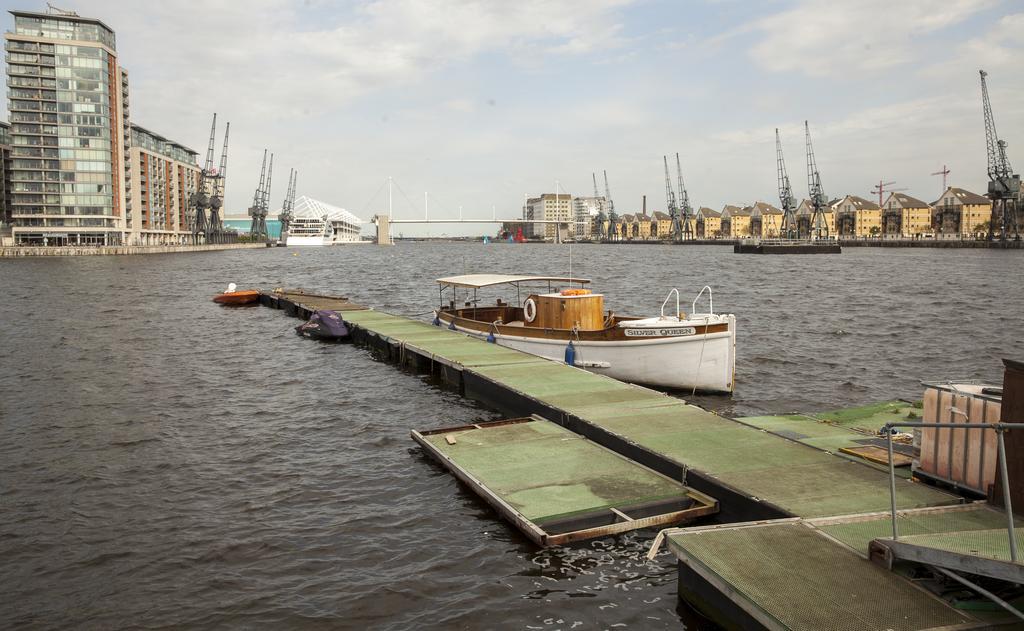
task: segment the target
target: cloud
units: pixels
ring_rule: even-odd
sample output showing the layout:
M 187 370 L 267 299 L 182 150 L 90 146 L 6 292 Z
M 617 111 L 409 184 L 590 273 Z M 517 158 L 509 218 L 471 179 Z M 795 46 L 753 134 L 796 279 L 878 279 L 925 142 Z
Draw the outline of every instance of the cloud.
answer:
M 403 110 L 439 108 L 465 115 L 481 109 L 489 95 L 444 95 L 434 103 L 424 103 L 425 88 L 441 74 L 470 65 L 483 56 L 500 55 L 514 63 L 523 59 L 543 68 L 544 60 L 585 55 L 618 47 L 618 11 L 634 0 L 594 0 L 582 4 L 571 0 L 378 0 L 353 4 L 315 1 L 251 0 L 244 2 L 218 0 L 123 4 L 120 0 L 98 0 L 75 8 L 80 14 L 103 18 L 117 32 L 120 61 L 130 72 L 132 120 L 202 151 L 212 111 L 233 122 L 230 172 L 238 175 L 227 191 L 227 208 L 243 208 L 251 185 L 242 178 L 258 171 L 264 145 L 295 158 L 321 163 L 349 145 L 341 130 L 352 123 L 353 109 L 368 108 L 382 94 L 394 95 L 375 112 L 357 111 L 362 129 L 384 124 Z M 315 175 L 304 179 L 308 186 L 316 182 Z
M 758 65 L 775 72 L 797 72 L 818 77 L 854 72 L 878 72 L 920 60 L 923 48 L 918 41 L 925 36 L 961 23 L 977 13 L 994 5 L 994 0 L 950 0 L 940 3 L 929 0 L 868 0 L 846 3 L 833 2 L 826 0 L 801 0 L 794 8 L 752 21 L 718 38 L 718 43 L 742 37 L 755 39 L 749 53 Z
M 982 69 L 997 73 L 1002 70 L 1013 74 L 1009 76 L 1019 76 L 1019 68 L 1024 50 L 1024 45 L 1019 34 L 1024 31 L 1024 12 L 1002 16 L 987 32 L 956 43 L 951 58 L 945 59 L 926 68 L 922 75 L 932 78 L 941 78 L 960 73 L 965 73 Z

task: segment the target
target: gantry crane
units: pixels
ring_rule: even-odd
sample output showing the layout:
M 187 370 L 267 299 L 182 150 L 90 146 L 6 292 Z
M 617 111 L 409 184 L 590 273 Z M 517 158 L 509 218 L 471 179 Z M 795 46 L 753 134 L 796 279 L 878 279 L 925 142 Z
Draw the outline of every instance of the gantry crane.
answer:
M 780 203 L 783 215 L 779 233 L 786 238 L 792 239 L 801 236 L 796 214 L 796 203 L 785 165 L 779 132 L 777 127 L 775 131 L 776 139 L 777 167 L 778 175 L 778 187 Z
M 1015 238 L 1020 239 L 1020 231 L 1021 181 L 1020 174 L 1014 174 L 1006 153 L 1007 142 L 999 139 L 994 122 L 986 80 L 987 74 L 984 70 L 980 70 L 987 150 L 987 170 L 989 178 L 988 196 L 992 201 L 992 215 L 989 223 L 988 238 L 993 241 L 995 234 L 995 225 L 998 221 L 1000 228 L 1000 240 L 1005 241 L 1011 232 Z
M 211 184 L 211 196 L 209 201 L 210 211 L 209 225 L 211 234 L 216 241 L 223 239 L 223 227 L 220 211 L 223 206 L 227 161 L 230 121 L 225 125 L 225 133 L 221 156 L 219 169 L 213 176 Z
M 193 193 L 190 205 L 193 213 L 192 224 L 193 239 L 197 244 L 207 240 L 210 235 L 210 227 L 207 220 L 206 212 L 210 205 L 210 196 L 207 190 L 212 173 L 212 168 L 217 114 L 214 112 L 204 167 L 200 172 L 197 190 Z
M 263 192 L 258 220 L 259 223 L 258 228 L 260 238 L 265 241 L 269 240 L 269 233 L 267 227 L 266 221 L 269 211 L 270 195 L 272 178 L 274 154 L 271 153 L 267 171 L 266 184 Z
M 679 154 L 677 151 L 676 157 L 679 194 L 678 205 L 682 227 L 682 239 L 690 239 L 694 238 L 693 229 L 691 222 L 694 217 L 694 213 L 689 199 L 688 192 L 685 186 L 682 175 Z
M 812 233 L 816 239 L 827 238 L 829 235 L 828 225 L 823 211 L 829 202 L 823 191 L 819 172 L 817 168 L 810 135 L 808 123 L 805 119 L 805 132 L 807 164 L 808 190 L 812 213 L 809 237 Z
M 667 162 L 667 156 L 663 156 L 665 179 L 667 205 L 668 211 L 672 224 L 672 239 L 676 241 L 681 240 L 681 227 L 679 221 L 679 213 L 676 201 L 676 197 L 672 188 L 669 170 Z
M 617 221 L 618 223 L 618 218 L 610 192 L 606 170 L 603 171 L 605 190 L 605 195 L 609 211 L 610 238 L 616 236 L 618 232 Z
M 285 239 L 293 216 L 294 201 L 297 183 L 297 171 L 293 169 L 290 170 L 288 187 L 286 191 L 286 196 L 280 213 L 278 217 L 281 227 L 281 240 Z
M 248 214 L 252 217 L 250 229 L 250 236 L 254 241 L 259 240 L 266 240 L 265 220 L 260 221 L 263 214 L 264 188 L 266 184 L 267 164 L 268 150 L 265 149 L 262 164 L 259 184 L 255 192 L 252 205 L 249 209 Z

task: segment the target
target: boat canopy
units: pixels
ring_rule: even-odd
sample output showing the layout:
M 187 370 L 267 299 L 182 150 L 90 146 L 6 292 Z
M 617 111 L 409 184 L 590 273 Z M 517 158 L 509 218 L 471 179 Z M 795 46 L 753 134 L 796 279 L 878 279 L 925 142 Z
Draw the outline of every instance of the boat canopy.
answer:
M 437 279 L 437 283 L 443 286 L 464 287 L 473 289 L 502 284 L 511 284 L 515 285 L 528 282 L 548 282 L 584 284 L 591 283 L 590 279 L 542 276 L 488 274 L 471 274 L 469 275 L 455 276 Z

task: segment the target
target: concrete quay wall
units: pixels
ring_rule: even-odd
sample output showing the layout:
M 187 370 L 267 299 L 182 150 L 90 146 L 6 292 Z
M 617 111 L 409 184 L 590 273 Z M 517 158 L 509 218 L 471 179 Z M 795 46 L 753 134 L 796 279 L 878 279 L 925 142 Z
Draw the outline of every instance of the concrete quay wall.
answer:
M 230 244 L 139 246 L 90 246 L 48 247 L 14 246 L 0 247 L 0 258 L 16 258 L 34 256 L 73 256 L 159 254 L 248 249 L 264 249 L 268 246 L 263 243 L 234 243 Z
M 1015 240 L 1001 241 L 973 240 L 945 239 L 859 239 L 839 238 L 839 244 L 844 247 L 903 247 L 926 248 L 970 248 L 993 249 L 1023 249 L 1024 241 Z

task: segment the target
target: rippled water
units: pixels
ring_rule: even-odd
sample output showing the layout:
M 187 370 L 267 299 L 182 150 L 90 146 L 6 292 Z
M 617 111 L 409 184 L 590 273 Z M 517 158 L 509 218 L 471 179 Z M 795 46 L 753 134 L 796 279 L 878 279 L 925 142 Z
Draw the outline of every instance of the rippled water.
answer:
M 535 548 L 415 447 L 408 430 L 492 419 L 497 415 L 350 345 L 323 345 L 293 335 L 295 321 L 267 308 L 220 309 L 208 299 L 232 280 L 243 286 L 294 286 L 338 292 L 395 313 L 424 314 L 437 303 L 433 278 L 463 272 L 569 273 L 569 247 L 416 243 L 384 248 L 283 249 L 178 255 L 0 261 L 0 620 L 6 626 L 89 628 L 137 627 L 420 628 L 680 628 L 673 558 L 664 552 L 654 563 L 642 558 L 654 534 L 643 532 L 544 551 Z M 1024 356 L 1020 251 L 852 249 L 839 256 L 740 256 L 723 247 L 575 246 L 572 272 L 593 278 L 618 313 L 655 314 L 671 286 L 692 297 L 704 283 L 715 287 L 715 310 L 733 312 L 739 319 L 738 390 L 734 397 L 700 397 L 697 403 L 730 414 L 819 410 L 920 394 L 919 380 L 952 377 L 1001 378 L 1000 358 Z

